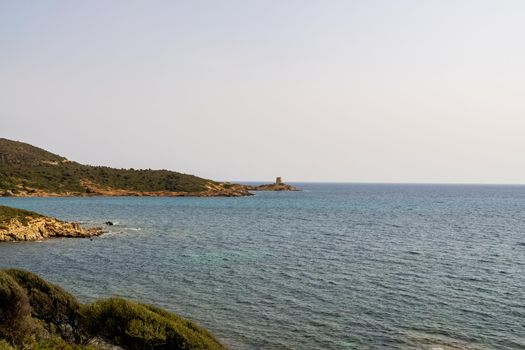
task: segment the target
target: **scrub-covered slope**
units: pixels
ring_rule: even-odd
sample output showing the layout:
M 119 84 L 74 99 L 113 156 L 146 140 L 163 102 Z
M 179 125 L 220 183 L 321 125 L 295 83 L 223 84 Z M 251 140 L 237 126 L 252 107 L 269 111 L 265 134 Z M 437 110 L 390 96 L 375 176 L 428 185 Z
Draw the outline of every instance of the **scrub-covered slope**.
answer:
M 150 170 L 118 169 L 107 167 L 83 165 L 34 146 L 24 143 L 0 138 L 0 196 L 65 196 L 92 195 L 125 196 L 129 195 L 164 196 L 242 196 L 250 194 L 244 186 L 217 182 L 195 176 L 167 170 Z

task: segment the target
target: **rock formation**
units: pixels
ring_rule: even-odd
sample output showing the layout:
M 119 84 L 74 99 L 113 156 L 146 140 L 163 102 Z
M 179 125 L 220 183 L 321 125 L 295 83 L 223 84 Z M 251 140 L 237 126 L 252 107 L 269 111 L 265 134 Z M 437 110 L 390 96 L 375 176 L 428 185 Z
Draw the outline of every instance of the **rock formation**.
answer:
M 0 241 L 36 241 L 50 238 L 69 237 L 86 238 L 100 235 L 104 232 L 98 228 L 83 228 L 78 223 L 61 221 L 55 218 L 44 216 L 33 212 L 1 206 L 0 207 Z
M 266 184 L 255 186 L 246 186 L 248 190 L 253 191 L 299 191 L 299 189 L 293 186 L 287 184 L 283 182 L 281 177 L 277 177 L 275 183 L 271 184 Z

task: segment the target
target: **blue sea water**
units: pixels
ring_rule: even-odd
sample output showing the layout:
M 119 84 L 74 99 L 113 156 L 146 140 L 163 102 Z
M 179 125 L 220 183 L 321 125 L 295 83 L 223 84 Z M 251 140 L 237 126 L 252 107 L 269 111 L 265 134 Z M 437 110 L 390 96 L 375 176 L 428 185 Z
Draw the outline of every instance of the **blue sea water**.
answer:
M 60 239 L 37 242 L 0 244 L 0 267 L 19 267 L 33 271 L 71 291 L 83 301 L 116 295 L 158 305 L 181 314 L 207 327 L 225 344 L 236 349 L 525 349 L 525 186 L 346 184 L 298 184 L 303 192 L 259 192 L 256 196 L 239 198 L 0 198 L 0 204 L 30 209 L 66 220 L 81 221 L 88 225 L 100 225 L 109 220 L 116 222 L 106 235 L 93 239 Z

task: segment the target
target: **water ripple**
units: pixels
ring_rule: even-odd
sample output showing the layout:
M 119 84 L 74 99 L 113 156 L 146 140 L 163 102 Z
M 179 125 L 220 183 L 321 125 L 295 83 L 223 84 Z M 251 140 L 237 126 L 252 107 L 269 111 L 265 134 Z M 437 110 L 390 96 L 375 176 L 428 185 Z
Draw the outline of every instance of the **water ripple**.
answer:
M 71 290 L 83 300 L 118 295 L 159 305 L 195 320 L 208 327 L 227 345 L 234 349 L 476 349 L 525 349 L 525 187 L 488 186 L 356 185 L 302 184 L 306 191 L 291 193 L 261 193 L 251 198 L 67 198 L 29 199 L 1 198 L 0 203 L 101 226 L 107 219 L 119 224 L 109 228 L 110 233 L 90 241 L 69 239 L 0 245 L 0 266 L 16 266 L 32 270 Z

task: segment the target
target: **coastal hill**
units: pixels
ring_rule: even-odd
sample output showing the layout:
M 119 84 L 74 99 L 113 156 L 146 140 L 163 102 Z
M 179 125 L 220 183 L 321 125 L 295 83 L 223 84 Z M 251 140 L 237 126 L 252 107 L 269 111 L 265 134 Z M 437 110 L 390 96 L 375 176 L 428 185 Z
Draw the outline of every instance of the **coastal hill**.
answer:
M 14 269 L 0 270 L 0 350 L 11 350 L 20 349 L 31 350 L 60 349 L 65 350 L 128 349 L 132 350 L 147 349 L 225 350 L 224 346 L 210 333 L 196 324 L 177 315 L 154 306 L 117 298 L 103 299 L 84 305 L 78 302 L 75 297 L 56 285 L 50 283 L 30 272 Z
M 64 222 L 57 219 L 39 214 L 34 212 L 0 205 L 0 242 L 7 241 L 37 241 L 49 238 L 69 237 L 86 238 L 100 235 L 104 232 L 98 228 L 83 228 L 77 223 Z
M 152 170 L 118 169 L 102 166 L 93 166 L 81 164 L 26 143 L 0 138 L 0 196 L 27 196 L 31 197 L 46 196 L 93 196 L 97 195 L 116 196 L 246 196 L 251 194 L 245 186 L 218 182 L 190 175 L 167 170 Z

